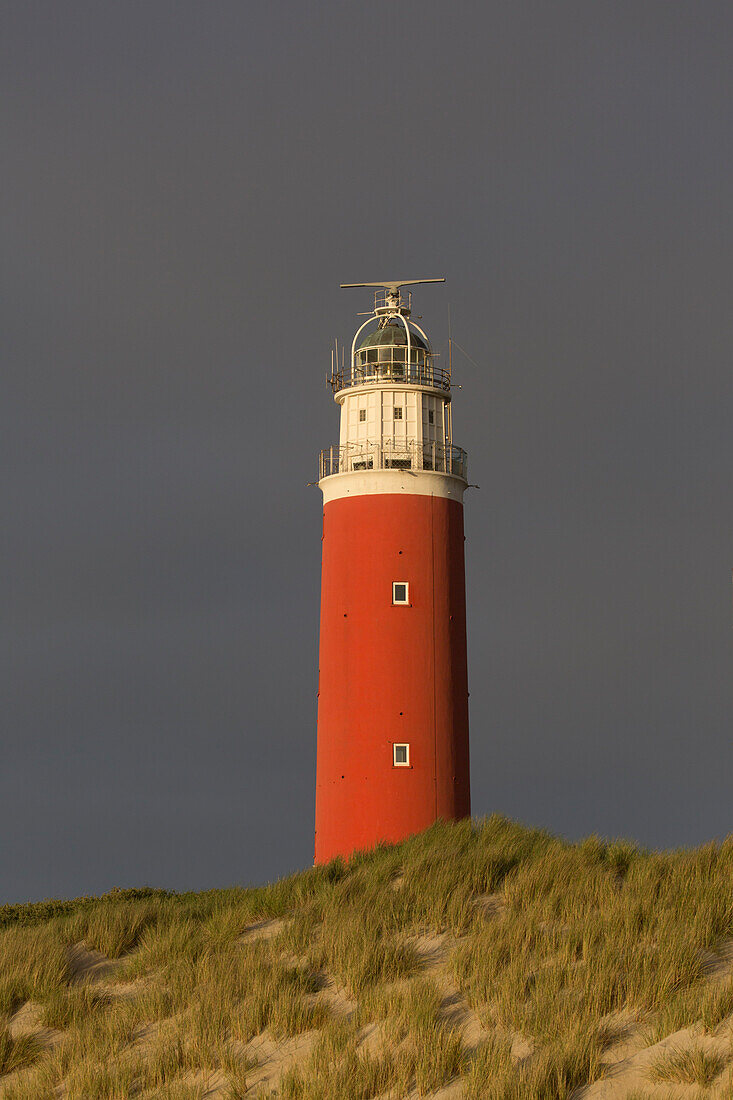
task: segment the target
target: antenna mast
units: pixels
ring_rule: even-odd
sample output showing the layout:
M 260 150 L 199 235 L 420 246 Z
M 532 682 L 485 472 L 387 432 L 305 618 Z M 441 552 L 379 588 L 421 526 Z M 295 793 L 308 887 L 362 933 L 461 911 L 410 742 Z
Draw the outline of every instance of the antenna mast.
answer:
M 448 304 L 448 325 L 449 347 L 449 358 L 448 373 L 449 385 L 452 381 L 452 338 L 451 315 L 451 311 L 450 304 Z

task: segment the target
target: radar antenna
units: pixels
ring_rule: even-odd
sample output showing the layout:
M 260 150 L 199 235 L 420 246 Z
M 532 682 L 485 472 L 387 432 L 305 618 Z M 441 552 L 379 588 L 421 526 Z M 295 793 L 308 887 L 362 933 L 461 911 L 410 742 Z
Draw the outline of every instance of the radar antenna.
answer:
M 446 281 L 445 278 L 437 278 L 433 279 L 423 279 L 396 281 L 386 281 L 368 282 L 349 284 L 340 284 L 340 288 L 354 288 L 367 287 L 384 289 L 393 293 L 398 292 L 401 287 L 428 283 L 441 283 Z
M 402 296 L 400 292 L 402 287 L 430 283 L 445 283 L 445 278 L 411 280 L 367 282 L 350 284 L 340 284 L 341 288 L 375 288 L 375 299 L 374 314 L 383 318 L 397 314 L 409 318 L 411 311 L 411 293 L 407 292 L 406 298 Z

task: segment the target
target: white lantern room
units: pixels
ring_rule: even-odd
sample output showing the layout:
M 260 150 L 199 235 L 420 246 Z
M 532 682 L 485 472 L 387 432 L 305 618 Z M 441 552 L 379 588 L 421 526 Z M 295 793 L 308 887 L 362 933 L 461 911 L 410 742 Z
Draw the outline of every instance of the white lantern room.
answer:
M 349 363 L 333 370 L 329 380 L 341 410 L 339 446 L 322 451 L 320 477 L 355 471 L 394 469 L 442 472 L 466 480 L 466 454 L 452 443 L 450 367 L 440 367 L 426 333 L 411 318 L 411 294 L 401 294 L 400 284 L 388 284 L 375 292 L 374 313 L 359 327 L 352 343 Z

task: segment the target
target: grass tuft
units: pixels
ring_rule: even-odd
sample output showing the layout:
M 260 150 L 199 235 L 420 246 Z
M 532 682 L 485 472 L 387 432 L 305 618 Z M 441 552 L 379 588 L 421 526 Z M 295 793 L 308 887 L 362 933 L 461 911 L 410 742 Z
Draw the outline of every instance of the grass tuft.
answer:
M 41 1049 L 36 1039 L 31 1036 L 12 1037 L 7 1027 L 0 1027 L 0 1076 L 30 1065 L 35 1062 L 41 1053 Z
M 716 1052 L 706 1051 L 698 1046 L 687 1049 L 676 1049 L 662 1054 L 650 1067 L 648 1073 L 650 1079 L 656 1082 L 670 1082 L 684 1084 L 697 1084 L 701 1086 L 707 1086 L 720 1074 L 728 1060 Z
M 111 1002 L 108 995 L 88 985 L 69 986 L 61 985 L 50 990 L 46 995 L 43 1004 L 43 1022 L 45 1026 L 58 1029 L 66 1029 L 86 1021 L 92 1016 L 108 1007 Z
M 281 1080 L 280 1093 L 284 1100 L 368 1100 L 389 1090 L 397 1079 L 392 1059 L 386 1054 L 372 1054 L 358 1050 L 356 1036 L 345 1039 L 337 1030 L 326 1033 L 322 1041 L 318 1043 L 306 1067 L 292 1067 Z

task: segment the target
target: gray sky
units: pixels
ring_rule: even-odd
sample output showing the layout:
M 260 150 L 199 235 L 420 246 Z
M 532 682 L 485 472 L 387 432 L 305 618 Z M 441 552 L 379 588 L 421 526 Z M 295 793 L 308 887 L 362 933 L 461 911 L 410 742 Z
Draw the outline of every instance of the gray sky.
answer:
M 338 282 L 447 275 L 447 286 L 420 289 L 415 302 L 438 349 L 445 348 L 449 302 L 455 336 L 480 367 L 456 355 L 455 441 L 468 450 L 473 489 L 466 496 L 473 807 L 477 816 L 495 811 L 575 837 L 595 831 L 658 846 L 694 844 L 731 831 L 732 518 L 733 7 L 727 2 L 530 2 L 288 3 L 12 0 L 3 7 L 0 59 L 2 319 L 2 749 L 0 759 L 0 903 L 149 883 L 179 889 L 264 881 L 309 864 L 312 854 L 321 507 L 314 481 L 317 450 L 337 439 L 338 415 L 324 382 L 332 338 L 350 339 L 370 292 L 339 291 Z

